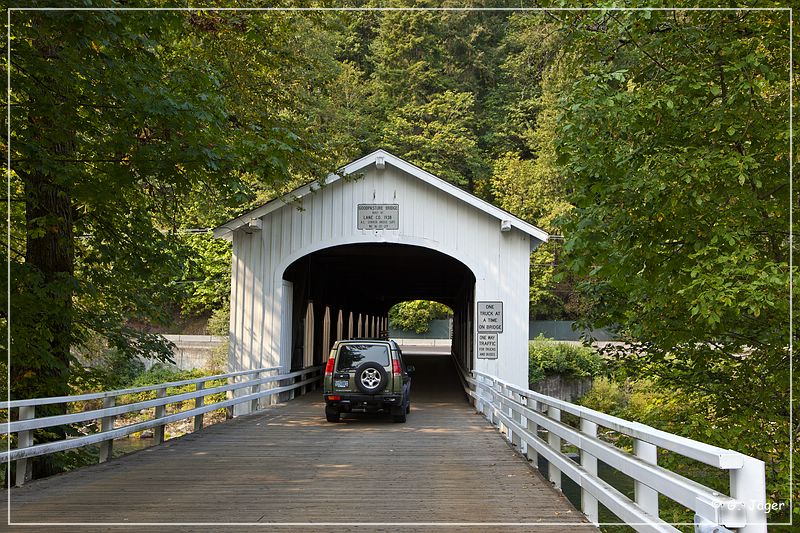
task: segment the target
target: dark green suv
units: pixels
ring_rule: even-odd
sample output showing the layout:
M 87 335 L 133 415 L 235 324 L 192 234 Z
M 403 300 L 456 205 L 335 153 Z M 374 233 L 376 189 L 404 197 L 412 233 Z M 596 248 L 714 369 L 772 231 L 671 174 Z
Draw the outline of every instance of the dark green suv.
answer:
M 324 383 L 325 414 L 329 422 L 338 422 L 342 413 L 365 412 L 390 412 L 395 422 L 405 422 L 410 409 L 410 397 L 411 375 L 414 371 L 413 366 L 404 364 L 402 353 L 397 343 L 391 340 L 361 339 L 337 341 L 332 348 L 326 367 Z

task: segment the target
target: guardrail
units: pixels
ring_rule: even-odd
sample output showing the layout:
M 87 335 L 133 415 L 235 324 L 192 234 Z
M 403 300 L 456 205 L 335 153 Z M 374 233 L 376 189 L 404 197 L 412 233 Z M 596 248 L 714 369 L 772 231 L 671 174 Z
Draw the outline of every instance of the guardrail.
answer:
M 599 522 L 598 501 L 637 531 L 649 532 L 680 531 L 659 517 L 659 493 L 694 511 L 696 530 L 725 531 L 721 526 L 745 533 L 766 533 L 766 492 L 764 463 L 746 455 L 664 432 L 643 424 L 628 421 L 518 387 L 488 374 L 474 370 L 468 373 L 461 369 L 462 384 L 478 410 L 502 432 L 536 466 L 539 454 L 548 461 L 548 478 L 560 490 L 563 473 L 580 486 L 582 511 L 595 525 Z M 725 495 L 657 465 L 658 449 L 664 449 L 729 472 L 731 496 Z M 598 476 L 598 460 L 634 479 L 635 495 L 633 501 Z M 632 454 L 598 438 L 598 426 L 631 437 L 634 444 Z M 581 454 L 579 464 L 562 452 L 564 442 L 577 448 Z M 579 428 L 561 422 L 561 413 L 569 413 L 579 419 Z
M 262 368 L 134 388 L 78 395 L 2 402 L 2 407 L 9 410 L 9 420 L 13 409 L 18 409 L 16 420 L 3 425 L 2 435 L 17 434 L 17 447 L 0 453 L 0 463 L 16 461 L 15 485 L 20 486 L 30 478 L 29 459 L 35 457 L 100 443 L 99 460 L 101 464 L 112 457 L 113 440 L 148 429 L 154 429 L 154 443 L 164 442 L 164 426 L 168 423 L 189 418 L 194 418 L 194 432 L 203 428 L 203 415 L 208 412 L 248 402 L 250 411 L 256 411 L 261 398 L 287 392 L 293 397 L 296 390 L 307 391 L 322 378 L 322 366 L 317 366 L 285 374 L 275 374 L 280 368 Z M 79 437 L 33 445 L 33 430 L 94 420 L 100 421 L 100 431 Z M 104 407 L 69 414 L 35 418 L 35 406 L 79 402 L 102 399 Z M 113 428 L 117 416 L 154 407 L 154 419 Z M 121 396 L 156 390 L 155 399 L 116 406 L 116 399 Z M 246 394 L 206 405 L 205 398 L 210 395 L 224 392 L 231 393 L 241 389 L 249 389 Z M 167 415 L 166 405 L 195 399 L 195 408 Z M 195 391 L 167 396 L 168 388 L 195 384 Z M 228 379 L 229 383 L 211 388 L 204 387 L 208 381 Z M 266 389 L 262 389 L 269 384 L 278 384 Z

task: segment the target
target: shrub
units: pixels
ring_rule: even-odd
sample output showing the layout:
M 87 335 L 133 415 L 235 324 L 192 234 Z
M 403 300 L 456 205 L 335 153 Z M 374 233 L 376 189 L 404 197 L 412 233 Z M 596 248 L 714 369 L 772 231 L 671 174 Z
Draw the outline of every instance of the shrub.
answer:
M 592 348 L 574 343 L 554 341 L 546 338 L 541 334 L 529 343 L 529 383 L 535 383 L 550 375 L 558 374 L 578 378 L 598 376 L 605 370 L 605 360 Z
M 207 325 L 207 330 L 210 335 L 227 336 L 229 335 L 230 321 L 230 304 L 227 300 L 222 307 L 214 310 L 209 319 Z
M 604 377 L 600 377 L 594 380 L 592 387 L 580 400 L 578 403 L 585 406 L 607 414 L 618 416 L 625 410 L 629 400 L 629 396 L 623 385 L 617 382 Z
M 213 374 L 220 374 L 228 372 L 228 363 L 229 341 L 225 341 L 225 342 L 213 348 L 211 356 L 206 365 L 205 370 Z

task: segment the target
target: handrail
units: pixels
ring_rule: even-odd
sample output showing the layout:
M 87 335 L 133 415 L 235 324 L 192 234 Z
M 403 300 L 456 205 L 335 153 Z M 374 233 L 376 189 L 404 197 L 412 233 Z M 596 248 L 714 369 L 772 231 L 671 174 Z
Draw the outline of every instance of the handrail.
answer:
M 580 406 L 527 389 L 523 389 L 479 371 L 474 371 L 475 374 L 492 379 L 524 397 L 533 399 L 550 406 L 584 419 L 589 420 L 599 425 L 634 438 L 680 454 L 720 469 L 742 468 L 744 455 L 738 452 L 711 445 L 669 433 L 638 422 L 629 421 L 585 407 Z
M 37 429 L 98 419 L 103 417 L 119 415 L 154 407 L 158 407 L 193 399 L 199 396 L 196 390 L 195 391 L 112 407 L 86 411 L 65 415 L 58 415 L 27 420 L 19 420 L 6 424 L 6 432 L 11 433 L 27 430 Z M 301 371 L 288 374 L 272 376 L 205 389 L 201 389 L 205 396 L 273 382 L 282 380 L 300 375 Z M 161 389 L 175 386 L 170 384 L 164 384 L 157 388 Z
M 566 474 L 581 487 L 581 508 L 592 523 L 599 524 L 598 501 L 638 531 L 679 531 L 659 517 L 658 495 L 663 495 L 694 511 L 696 522 L 717 524 L 746 533 L 766 533 L 766 487 L 763 461 L 735 452 L 668 433 L 640 423 L 629 421 L 519 387 L 484 372 L 473 370 L 469 372 L 459 367 L 465 390 L 479 411 L 537 466 L 539 454 L 548 461 L 547 477 L 560 489 L 562 474 Z M 665 449 L 730 472 L 730 495 L 725 495 L 658 465 L 658 448 Z M 633 501 L 598 477 L 597 465 L 599 460 L 634 479 L 635 495 Z M 634 454 L 622 449 L 597 437 L 597 427 L 607 428 L 633 438 Z M 563 441 L 572 445 L 580 450 L 580 463 L 561 452 Z M 563 411 L 579 418 L 579 428 L 563 423 L 560 418 Z
M 0 409 L 16 408 L 20 407 L 79 402 L 131 394 L 156 390 L 165 386 L 170 387 L 175 387 L 228 378 L 257 373 L 280 370 L 280 367 L 266 367 L 253 370 L 248 370 L 202 377 L 166 383 L 145 386 L 134 388 L 106 391 L 69 396 L 50 397 L 0 402 Z
M 315 366 L 292 372 L 260 378 L 261 373 L 276 372 L 279 368 L 263 368 L 179 381 L 162 383 L 150 386 L 65 397 L 56 397 L 4 402 L 2 408 L 19 408 L 18 420 L 4 424 L 1 434 L 7 436 L 13 433 L 18 435 L 16 448 L 0 452 L 0 463 L 16 461 L 16 485 L 21 486 L 30 476 L 28 459 L 34 457 L 100 443 L 100 463 L 111 459 L 113 439 L 119 438 L 148 429 L 155 428 L 154 438 L 156 443 L 164 442 L 164 425 L 183 419 L 194 418 L 194 432 L 203 428 L 203 414 L 215 410 L 249 402 L 251 412 L 258 409 L 258 399 L 286 392 L 294 394 L 296 390 L 310 387 L 322 379 L 322 366 Z M 33 430 L 79 422 L 98 419 L 101 423 L 101 431 L 92 434 L 34 445 L 32 437 Z M 35 418 L 35 406 L 56 403 L 68 403 L 91 400 L 101 398 L 105 401 L 102 408 L 64 415 Z M 122 414 L 140 411 L 147 408 L 155 408 L 155 418 L 117 428 L 113 428 L 116 417 Z M 153 390 L 158 394 L 155 399 L 120 405 L 115 405 L 116 397 Z M 205 398 L 209 395 L 240 390 L 249 388 L 249 393 L 206 405 Z M 195 399 L 195 408 L 167 415 L 166 405 Z M 205 388 L 204 384 L 211 380 L 233 379 L 254 374 L 252 379 L 234 382 L 211 388 Z M 194 383 L 196 390 L 167 396 L 167 389 Z M 279 386 L 262 390 L 263 385 L 276 382 Z

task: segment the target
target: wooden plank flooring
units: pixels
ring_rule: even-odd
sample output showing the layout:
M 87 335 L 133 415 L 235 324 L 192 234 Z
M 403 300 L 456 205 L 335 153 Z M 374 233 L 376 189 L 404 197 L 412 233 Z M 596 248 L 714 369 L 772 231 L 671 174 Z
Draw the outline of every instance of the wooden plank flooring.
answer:
M 102 464 L 31 483 L 11 491 L 11 531 L 115 531 L 135 529 L 149 531 L 531 531 L 596 531 L 576 509 L 498 435 L 497 431 L 466 402 L 448 358 L 440 355 L 419 355 L 407 357 L 417 368 L 412 395 L 412 411 L 406 424 L 395 424 L 387 416 L 345 416 L 340 424 L 326 423 L 319 391 L 259 413 L 243 417 Z M 509 526 L 498 523 L 527 523 L 563 525 Z M 144 523 L 152 526 L 113 526 L 109 523 Z M 407 523 L 402 526 L 378 523 Z M 274 522 L 296 523 L 281 526 Z

